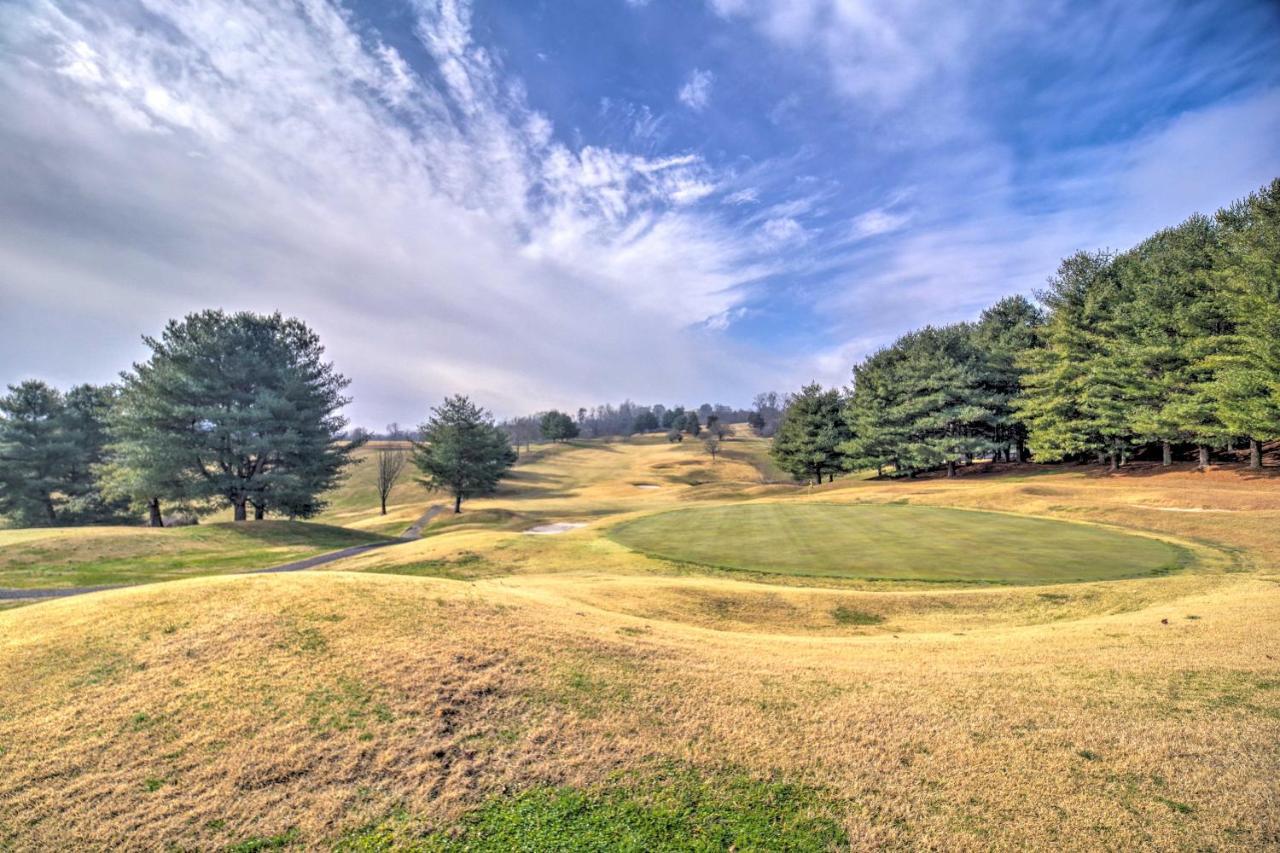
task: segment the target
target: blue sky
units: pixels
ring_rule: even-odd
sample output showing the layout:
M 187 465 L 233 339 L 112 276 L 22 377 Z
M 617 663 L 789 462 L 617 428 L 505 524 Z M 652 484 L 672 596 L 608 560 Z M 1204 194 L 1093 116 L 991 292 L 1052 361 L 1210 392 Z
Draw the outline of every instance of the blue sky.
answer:
M 633 397 L 644 402 L 744 402 L 763 388 L 789 389 L 808 379 L 845 384 L 853 362 L 916 325 L 970 319 L 998 297 L 1037 289 L 1063 256 L 1080 248 L 1123 247 L 1196 211 L 1210 212 L 1280 173 L 1280 9 L 1273 2 L 929 3 L 834 0 L 594 0 L 579 2 L 358 2 L 243 0 L 90 2 L 13 0 L 0 9 L 0 380 L 105 381 L 142 353 L 138 335 L 155 332 L 166 318 L 207 306 L 285 311 L 310 321 L 353 384 L 352 418 L 369 425 L 418 419 L 442 394 L 466 391 L 501 414 Z

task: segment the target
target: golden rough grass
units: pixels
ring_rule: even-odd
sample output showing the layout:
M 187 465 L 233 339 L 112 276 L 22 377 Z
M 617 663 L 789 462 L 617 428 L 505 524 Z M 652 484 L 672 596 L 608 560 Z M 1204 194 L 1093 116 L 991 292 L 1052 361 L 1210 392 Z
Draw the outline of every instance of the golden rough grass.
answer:
M 587 449 L 557 449 L 529 468 L 540 474 L 481 505 L 545 520 L 593 520 L 592 526 L 556 537 L 527 537 L 514 530 L 459 530 L 349 561 L 350 571 L 198 579 L 0 611 L 0 845 L 22 850 L 208 848 L 294 830 L 299 845 L 324 848 L 345 832 L 402 808 L 425 826 L 443 826 L 487 797 L 540 783 L 591 784 L 671 758 L 704 768 L 731 766 L 819 786 L 836 802 L 854 848 L 1016 849 L 1261 849 L 1280 841 L 1280 487 L 1227 472 L 1106 478 L 1071 469 L 1037 476 L 888 483 L 851 481 L 772 494 L 795 500 L 902 500 L 1022 512 L 1143 529 L 1199 544 L 1201 560 L 1192 571 L 1156 579 L 1015 589 L 823 583 L 700 571 L 648 561 L 600 537 L 601 526 L 632 513 L 659 510 L 714 485 L 638 490 L 688 454 L 660 445 L 621 445 L 618 458 Z M 475 555 L 477 580 L 398 576 L 368 572 L 464 554 Z M 886 616 L 879 626 L 837 625 L 830 612 L 838 605 Z M 1168 512 L 1150 507 L 1229 509 L 1236 512 Z

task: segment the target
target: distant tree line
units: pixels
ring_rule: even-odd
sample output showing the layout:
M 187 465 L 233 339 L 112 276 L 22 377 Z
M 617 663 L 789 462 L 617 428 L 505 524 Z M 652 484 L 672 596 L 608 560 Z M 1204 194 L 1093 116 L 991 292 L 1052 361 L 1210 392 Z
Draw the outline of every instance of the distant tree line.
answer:
M 1196 215 L 1124 252 L 1080 252 L 1064 260 L 1035 304 L 1018 295 L 999 301 L 975 322 L 925 328 L 908 334 L 854 366 L 852 387 L 844 392 L 810 385 L 787 399 L 774 442 L 774 459 L 800 479 L 820 480 L 842 470 L 874 468 L 904 474 L 944 468 L 950 473 L 976 458 L 1042 461 L 1099 460 L 1116 470 L 1137 453 L 1157 453 L 1163 465 L 1171 465 L 1176 452 L 1190 450 L 1203 468 L 1215 449 L 1248 446 L 1250 467 L 1261 467 L 1263 443 L 1280 437 L 1280 179 L 1211 217 Z
M 624 437 L 663 430 L 684 435 L 699 435 L 705 425 L 718 423 L 717 436 L 722 437 L 724 427 L 733 423 L 749 422 L 761 434 L 772 434 L 768 425 L 776 426 L 780 413 L 777 393 L 757 397 L 767 402 L 756 408 L 745 409 L 719 404 L 704 403 L 696 409 L 687 409 L 683 406 L 649 405 L 638 404 L 629 400 L 617 405 L 605 404 L 589 408 L 579 408 L 575 415 L 554 410 L 504 420 L 499 425 L 514 446 L 527 446 L 536 441 L 565 441 L 575 438 L 597 438 Z

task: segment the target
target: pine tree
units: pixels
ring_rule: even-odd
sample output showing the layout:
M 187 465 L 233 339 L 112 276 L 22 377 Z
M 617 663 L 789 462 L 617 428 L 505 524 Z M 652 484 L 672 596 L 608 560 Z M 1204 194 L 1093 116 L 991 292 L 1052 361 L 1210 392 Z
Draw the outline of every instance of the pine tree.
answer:
M 853 387 L 842 414 L 848 437 L 840 448 L 846 466 L 852 469 L 875 467 L 880 474 L 889 465 L 899 472 L 904 471 L 898 451 L 906 439 L 906 426 L 891 417 L 898 386 L 897 367 L 904 353 L 899 349 L 892 347 L 880 350 L 855 367 Z
M 74 469 L 77 452 L 73 437 L 66 431 L 64 418 L 65 406 L 63 395 L 43 382 L 29 379 L 15 386 L 9 386 L 9 394 L 0 399 L 0 511 L 18 526 L 59 525 L 67 499 L 62 489 Z
M 820 484 L 824 473 L 831 477 L 843 467 L 843 455 L 840 448 L 850 438 L 842 413 L 842 402 L 840 392 L 834 389 L 825 392 L 819 384 L 812 382 L 791 398 L 774 437 L 771 453 L 780 466 L 798 480 L 811 477 Z
M 980 358 L 971 343 L 973 330 L 967 324 L 939 328 L 930 327 L 905 335 L 895 346 L 906 351 L 906 357 L 901 361 L 895 387 L 896 400 L 890 411 L 890 420 L 899 424 L 906 436 L 897 449 L 898 456 L 909 470 L 928 469 L 945 465 L 949 476 L 954 476 L 957 463 L 992 451 L 996 395 L 982 383 L 979 371 Z
M 1222 235 L 1217 278 L 1232 327 L 1232 335 L 1227 343 L 1205 358 L 1214 374 L 1213 395 L 1216 415 L 1229 433 L 1250 439 L 1250 467 L 1261 467 L 1261 442 L 1280 437 L 1280 178 L 1217 215 Z
M 655 430 L 659 428 L 659 422 L 657 416 L 650 410 L 644 410 L 636 418 L 633 424 L 632 430 L 636 433 L 643 433 Z
M 1118 467 L 1134 436 L 1129 411 L 1137 376 L 1118 333 L 1122 320 L 1119 308 L 1122 298 L 1111 252 L 1088 253 L 1080 252 L 1064 260 L 1041 298 L 1050 313 L 1040 333 L 1045 346 L 1025 352 L 1021 364 L 1027 371 L 1023 378 L 1023 391 L 1013 408 L 1027 427 L 1029 448 L 1039 461 L 1054 461 L 1093 452 L 1110 459 L 1113 468 Z
M 106 418 L 112 404 L 113 388 L 87 385 L 75 386 L 65 395 L 41 381 L 29 380 L 8 388 L 10 393 L 0 400 L 0 511 L 19 526 L 80 524 L 127 520 L 128 504 L 103 495 L 98 483 L 98 470 L 105 460 Z
M 422 442 L 415 446 L 414 462 L 423 475 L 421 482 L 432 490 L 449 492 L 454 498 L 454 513 L 460 513 L 462 501 L 475 495 L 491 493 L 516 461 L 517 457 L 504 432 L 495 426 L 489 413 L 472 403 L 466 396 L 448 397 L 441 406 L 434 408 L 432 416 L 421 428 Z
M 1014 402 L 1021 392 L 1025 372 L 1024 355 L 1040 345 L 1038 331 L 1044 322 L 1044 313 L 1023 296 L 1012 296 L 1003 299 L 983 312 L 973 331 L 975 347 L 981 360 L 979 381 L 989 393 L 992 407 L 991 422 L 993 448 L 1020 462 L 1024 460 L 1027 431 L 1014 409 Z
M 1193 442 L 1201 447 L 1202 462 L 1209 445 L 1223 442 L 1230 436 L 1217 411 L 1217 379 L 1218 357 L 1230 340 L 1230 318 L 1213 270 L 1219 242 L 1218 230 L 1213 221 L 1203 216 L 1194 216 L 1178 226 L 1157 233 L 1124 257 L 1118 273 L 1126 285 L 1125 312 L 1131 320 L 1119 338 L 1130 347 L 1130 360 L 1144 377 L 1131 413 L 1134 431 L 1145 439 L 1161 442 L 1167 464 L 1172 442 Z
M 153 355 L 124 376 L 118 417 L 113 425 L 113 451 L 121 464 L 137 471 L 132 486 L 118 476 L 117 482 L 135 497 L 157 499 L 201 502 L 219 497 L 233 507 L 235 521 L 245 521 L 250 503 L 259 519 L 269 512 L 308 517 L 324 506 L 322 494 L 333 486 L 359 442 L 339 442 L 347 422 L 338 412 L 349 400 L 341 394 L 349 382 L 324 360 L 318 336 L 299 320 L 280 316 L 205 311 L 168 323 L 160 338 L 143 338 Z
M 566 442 L 571 439 L 577 437 L 579 433 L 579 425 L 568 415 L 555 410 L 551 410 L 543 415 L 540 420 L 540 433 L 545 440 L 552 441 Z

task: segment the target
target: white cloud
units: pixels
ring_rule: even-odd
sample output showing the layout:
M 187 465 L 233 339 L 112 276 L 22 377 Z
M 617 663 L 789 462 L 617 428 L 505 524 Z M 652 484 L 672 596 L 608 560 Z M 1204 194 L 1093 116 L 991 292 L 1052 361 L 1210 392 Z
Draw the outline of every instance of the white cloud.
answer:
M 803 226 L 796 219 L 789 217 L 777 217 L 765 220 L 761 226 L 761 233 L 766 244 L 775 247 L 787 244 L 798 244 L 804 242 L 807 238 L 807 234 Z
M 854 218 L 851 225 L 851 233 L 855 239 L 863 239 L 892 232 L 900 229 L 910 221 L 910 214 L 896 213 L 880 207 L 866 212 Z
M 708 318 L 703 325 L 706 330 L 716 332 L 722 332 L 726 330 L 736 321 L 746 315 L 747 311 L 746 307 L 737 307 L 739 308 L 730 309 Z
M 172 5 L 157 0 L 60 7 L 33 0 L 0 11 L 0 171 L 15 177 L 0 187 L 0 352 L 9 382 L 28 372 L 69 380 L 105 380 L 139 354 L 138 334 L 156 332 L 166 318 L 208 306 L 284 311 L 302 316 L 319 330 L 339 368 L 354 378 L 355 417 L 367 423 L 415 417 L 446 392 L 464 391 L 505 413 L 628 395 L 658 399 L 748 393 L 749 380 L 730 358 L 713 376 L 693 365 L 676 342 L 739 307 L 745 286 L 766 272 L 753 245 L 700 201 L 717 192 L 720 177 L 696 155 L 656 158 L 604 147 L 568 147 L 471 33 L 468 3 L 417 3 L 417 34 L 442 83 L 416 73 L 405 55 L 354 27 L 346 13 L 318 0 L 296 8 L 267 0 Z M 144 7 L 154 26 L 134 25 Z
M 951 207 L 947 216 L 914 222 L 905 230 L 888 209 L 875 209 L 854 219 L 854 236 L 884 233 L 882 240 L 853 243 L 848 256 L 830 261 L 835 269 L 830 286 L 819 299 L 821 315 L 844 318 L 833 325 L 837 333 L 862 341 L 862 350 L 885 345 L 901 333 L 920 326 L 974 319 L 982 309 L 1008 293 L 1032 294 L 1056 269 L 1061 259 L 1079 250 L 1124 249 L 1195 212 L 1208 214 L 1266 183 L 1280 171 L 1280 154 L 1270 142 L 1280 134 L 1280 89 L 1189 113 L 1137 139 L 1073 154 L 1037 181 L 1039 208 L 1029 212 L 1018 204 L 1018 191 L 993 151 L 957 170 L 957 186 L 936 187 L 940 196 L 978 202 L 957 216 Z
M 805 59 L 818 63 L 828 74 L 837 92 L 873 109 L 891 108 L 904 102 L 932 78 L 951 73 L 966 59 L 966 46 L 976 31 L 998 25 L 1002 9 L 989 7 L 982 15 L 972 15 L 968 6 L 929 3 L 918 0 L 741 0 L 708 0 L 714 12 L 724 18 L 746 20 L 769 40 Z M 776 109 L 776 123 L 790 106 L 785 100 Z
M 694 111 L 701 111 L 709 104 L 714 77 L 710 71 L 694 69 L 687 80 L 678 91 L 678 97 L 679 101 Z

